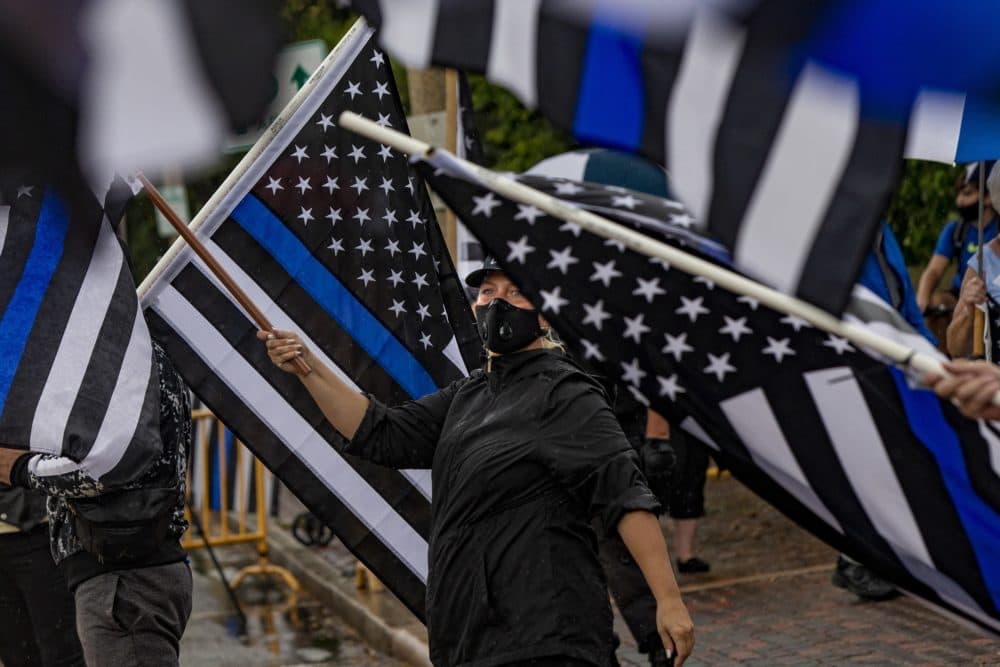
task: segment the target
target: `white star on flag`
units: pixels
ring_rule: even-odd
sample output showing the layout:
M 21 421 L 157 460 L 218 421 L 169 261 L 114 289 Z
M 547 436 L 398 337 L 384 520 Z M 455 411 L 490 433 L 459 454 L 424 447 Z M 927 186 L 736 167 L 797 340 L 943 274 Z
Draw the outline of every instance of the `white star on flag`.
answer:
M 380 148 L 377 154 L 385 161 L 392 156 L 392 151 L 390 147 L 386 145 L 380 145 Z
M 621 272 L 617 271 L 615 267 L 616 260 L 610 260 L 603 264 L 596 262 L 591 262 L 594 268 L 594 272 L 590 277 L 590 281 L 599 281 L 603 283 L 606 288 L 609 287 L 612 280 L 623 275 Z
M 414 229 L 415 229 L 418 224 L 424 224 L 424 222 L 420 215 L 420 212 L 416 210 L 411 210 L 406 222 L 410 222 Z
M 369 189 L 366 183 L 367 181 L 367 177 L 363 178 L 355 177 L 354 180 L 355 180 L 354 184 L 349 187 L 356 190 L 359 196 L 362 192 Z
M 556 194 L 572 196 L 583 191 L 583 188 L 571 181 L 567 181 L 556 184 Z
M 584 359 L 588 360 L 590 359 L 594 359 L 598 361 L 604 361 L 605 357 L 600 351 L 599 347 L 594 343 L 586 339 L 581 339 L 581 343 L 584 347 Z
M 426 278 L 426 273 L 418 273 L 414 272 L 414 284 L 418 289 L 429 286 L 429 284 Z
M 546 268 L 558 268 L 563 275 L 565 276 L 571 265 L 580 261 L 571 254 L 572 246 L 568 246 L 560 251 L 549 250 L 551 260 L 546 266 Z
M 292 157 L 296 159 L 300 165 L 303 159 L 308 159 L 308 155 L 306 151 L 306 146 L 300 146 L 296 145 Z
M 373 274 L 373 270 L 362 269 L 362 273 L 358 279 L 363 282 L 365 287 L 367 287 L 369 283 L 375 281 Z
M 738 342 L 742 336 L 752 333 L 752 330 L 746 326 L 746 317 L 736 319 L 724 316 L 726 325 L 719 330 L 719 333 L 730 335 L 733 338 L 734 342 Z
M 411 249 L 407 252 L 414 255 L 414 261 L 418 260 L 422 256 L 427 255 L 427 253 L 424 249 L 424 243 L 413 242 Z
M 419 342 L 423 345 L 425 350 L 428 348 L 432 347 L 431 339 L 429 334 L 424 333 L 420 338 Z
M 360 89 L 360 84 L 349 81 L 347 89 L 345 90 L 345 94 L 350 94 L 352 102 L 356 96 L 362 94 L 362 91 Z
M 308 190 L 313 189 L 308 178 L 300 177 L 299 176 L 298 183 L 295 187 L 300 190 L 300 194 L 304 194 Z
M 616 207 L 623 207 L 633 211 L 640 201 L 638 200 L 630 194 L 622 196 L 614 196 L 612 199 L 612 205 Z
M 264 188 L 271 190 L 272 196 L 279 190 L 283 190 L 283 187 L 280 183 L 280 179 L 268 177 L 269 183 Z
M 394 258 L 395 254 L 402 252 L 399 246 L 399 241 L 389 239 L 384 249 Z
M 348 156 L 354 159 L 356 165 L 360 159 L 365 159 L 364 150 L 364 146 L 354 146 L 352 143 L 352 150 Z
M 383 177 L 382 182 L 379 186 L 380 190 L 381 188 L 386 196 L 389 192 L 394 190 L 391 179 Z
M 805 320 L 794 315 L 787 315 L 779 321 L 790 326 L 797 332 L 804 327 L 811 328 L 811 325 Z
M 700 315 L 709 313 L 710 311 L 702 305 L 704 300 L 702 296 L 692 299 L 682 296 L 681 299 L 683 305 L 674 311 L 678 314 L 687 315 L 692 323 L 697 321 L 697 319 Z
M 31 197 L 34 186 L 19 186 L 17 189 L 17 194 L 16 198 L 19 198 L 23 196 Z
M 404 306 L 403 301 L 394 299 L 392 298 L 393 304 L 388 310 L 396 315 L 397 319 L 402 313 L 408 312 Z
M 310 208 L 301 207 L 301 211 L 297 218 L 301 220 L 304 225 L 308 225 L 308 222 L 314 219 L 312 213 L 312 209 Z
M 397 222 L 396 215 L 395 211 L 387 208 L 383 216 L 383 220 L 389 225 L 395 224 Z
M 625 382 L 636 386 L 640 384 L 642 380 L 647 374 L 647 372 L 641 369 L 638 358 L 634 358 L 631 363 L 620 362 L 623 374 L 622 377 Z
M 334 189 L 339 189 L 339 177 L 333 177 L 327 176 L 323 187 L 327 189 L 329 194 L 333 193 Z
M 644 319 L 645 315 L 640 313 L 633 318 L 625 317 L 623 318 L 626 325 L 626 329 L 623 335 L 626 338 L 632 338 L 637 344 L 641 342 L 642 335 L 652 330 L 644 324 Z
M 676 361 L 680 362 L 684 353 L 692 351 L 694 348 L 686 343 L 687 333 L 682 333 L 676 337 L 669 334 L 664 334 L 667 344 L 660 350 L 665 354 L 669 354 L 673 355 Z
M 485 217 L 490 218 L 492 214 L 493 209 L 501 205 L 501 203 L 492 192 L 488 192 L 486 195 L 475 197 L 473 199 L 475 206 L 472 212 L 475 215 L 485 215 Z
M 362 259 L 366 256 L 368 252 L 373 252 L 372 241 L 371 239 L 360 239 L 360 244 L 354 248 L 361 253 Z
M 551 312 L 558 315 L 561 308 L 570 302 L 561 296 L 561 286 L 556 286 L 553 290 L 549 291 L 545 290 L 540 290 L 539 292 L 543 299 L 542 310 Z
M 677 375 L 673 374 L 666 378 L 659 376 L 655 376 L 660 386 L 659 391 L 659 396 L 668 396 L 671 401 L 676 401 L 677 393 L 684 393 L 687 391 L 678 384 Z
M 392 124 L 388 115 L 384 115 L 379 112 L 378 119 L 374 122 L 380 127 L 392 127 Z
M 612 316 L 604 309 L 604 304 L 603 300 L 599 300 L 594 304 L 581 304 L 587 314 L 581 323 L 586 324 L 592 324 L 598 331 L 602 330 L 604 320 L 608 319 Z
M 372 93 L 378 96 L 379 100 L 381 101 L 383 96 L 390 94 L 388 87 L 388 82 L 378 82 L 376 86 Z
M 321 114 L 320 115 L 320 120 L 316 124 L 320 125 L 323 129 L 325 133 L 330 127 L 335 127 L 335 123 L 332 120 L 332 115 Z
M 331 226 L 335 226 L 338 221 L 342 220 L 341 213 L 341 209 L 330 207 L 329 213 L 325 217 L 330 220 Z
M 370 58 L 370 62 L 374 63 L 376 67 L 380 69 L 384 62 L 384 56 L 379 50 L 375 50 L 373 54 L 372 58 Z
M 359 225 L 363 225 L 366 222 L 370 220 L 368 209 L 363 209 L 359 207 L 353 217 L 353 219 L 357 221 Z
M 777 339 L 767 336 L 768 345 L 761 350 L 763 354 L 772 355 L 777 362 L 780 364 L 785 356 L 792 356 L 797 353 L 790 347 L 789 338 Z
M 324 145 L 324 150 L 320 155 L 325 158 L 328 164 L 333 160 L 338 158 L 337 152 L 335 146 L 328 146 Z
M 719 382 L 723 381 L 726 374 L 731 372 L 735 372 L 736 368 L 729 363 L 730 353 L 725 353 L 719 356 L 708 353 L 709 365 L 702 371 L 706 374 L 715 374 Z
M 518 204 L 518 212 L 514 217 L 515 220 L 526 220 L 530 225 L 534 225 L 537 218 L 544 216 L 544 213 L 539 209 L 531 205 Z
M 536 249 L 527 243 L 527 236 L 523 236 L 516 242 L 507 241 L 510 252 L 505 260 L 509 262 L 516 261 L 523 264 L 526 263 L 527 255 Z
M 751 310 L 756 311 L 759 305 L 759 301 L 751 297 L 747 296 L 742 296 L 737 299 L 738 302 L 743 303 L 749 306 Z
M 846 339 L 829 334 L 827 340 L 822 343 L 822 345 L 834 349 L 839 356 L 847 352 L 853 352 L 854 348 Z
M 342 239 L 339 239 L 331 237 L 331 243 L 327 248 L 333 250 L 335 256 L 339 256 L 339 252 L 344 251 L 344 247 L 342 243 Z
M 429 306 L 424 304 L 420 304 L 417 310 L 417 313 L 420 317 L 421 321 L 430 316 L 429 310 Z
M 390 270 L 390 275 L 387 280 L 388 280 L 392 283 L 394 287 L 398 287 L 399 283 L 404 282 L 404 280 L 402 277 L 402 271 Z
M 660 278 L 654 278 L 649 281 L 637 276 L 637 281 L 638 287 L 631 293 L 634 295 L 640 295 L 647 299 L 647 303 L 651 304 L 654 300 L 656 296 L 666 294 L 666 291 L 659 286 Z

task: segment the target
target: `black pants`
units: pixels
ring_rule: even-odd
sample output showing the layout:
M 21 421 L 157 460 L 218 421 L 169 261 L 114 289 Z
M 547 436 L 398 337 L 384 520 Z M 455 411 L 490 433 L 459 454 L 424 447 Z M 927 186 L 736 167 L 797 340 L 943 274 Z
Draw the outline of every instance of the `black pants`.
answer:
M 704 516 L 704 489 L 709 458 L 707 447 L 692 442 L 679 428 L 672 433 L 671 442 L 676 458 L 676 463 L 672 475 L 667 503 L 669 516 L 673 519 L 694 519 Z
M 50 552 L 47 526 L 43 525 L 25 533 L 7 533 L 0 535 L 0 661 L 7 667 L 47 667 L 84 665 L 83 653 L 76 631 L 74 600 L 60 571 L 54 563 Z
M 576 658 L 564 656 L 545 656 L 547 657 L 537 658 L 511 663 L 506 663 L 499 667 L 593 667 L 592 663 Z

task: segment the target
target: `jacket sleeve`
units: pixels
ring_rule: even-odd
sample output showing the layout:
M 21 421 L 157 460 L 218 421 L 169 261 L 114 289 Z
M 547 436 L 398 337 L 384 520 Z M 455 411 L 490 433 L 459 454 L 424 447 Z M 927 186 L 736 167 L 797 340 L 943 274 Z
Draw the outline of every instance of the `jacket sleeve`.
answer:
M 598 518 L 604 531 L 613 534 L 621 517 L 629 511 L 642 510 L 658 513 L 661 505 L 648 487 L 638 465 L 638 459 L 601 392 L 596 387 L 578 377 L 571 376 L 557 381 L 549 392 L 541 415 L 540 452 L 543 460 L 554 476 L 588 512 L 590 516 Z
M 430 468 L 445 419 L 455 394 L 466 379 L 457 381 L 438 391 L 416 400 L 390 408 L 368 394 L 369 406 L 353 438 L 344 448 L 344 452 L 390 468 Z

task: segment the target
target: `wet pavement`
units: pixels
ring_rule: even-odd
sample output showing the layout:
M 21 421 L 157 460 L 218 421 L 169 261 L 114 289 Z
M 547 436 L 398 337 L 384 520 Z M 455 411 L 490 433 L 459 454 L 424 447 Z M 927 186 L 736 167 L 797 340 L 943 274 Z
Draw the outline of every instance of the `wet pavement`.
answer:
M 217 572 L 202 550 L 192 552 L 194 583 L 194 608 L 181 646 L 181 666 L 186 667 L 266 667 L 310 665 L 397 667 L 402 663 L 378 652 L 361 640 L 355 631 L 306 593 L 300 594 L 295 604 L 289 604 L 287 590 L 267 578 L 250 578 L 239 589 L 238 596 L 247 621 L 243 627 Z M 226 577 L 231 579 L 240 567 L 256 561 L 254 550 L 248 547 L 231 547 L 216 549 Z
M 865 602 L 829 583 L 837 553 L 795 525 L 726 475 L 709 479 L 706 491 L 707 515 L 699 527 L 699 555 L 711 563 L 712 572 L 702 575 L 677 575 L 695 623 L 697 645 L 688 667 L 727 665 L 1000 665 L 1000 639 L 989 637 L 934 612 L 916 600 L 905 596 L 885 602 Z M 344 590 L 352 590 L 358 602 L 390 623 L 426 641 L 423 626 L 388 592 L 353 591 L 354 559 L 336 539 L 329 546 L 315 549 L 337 574 Z M 617 654 L 623 667 L 647 665 L 620 617 L 616 615 L 616 628 L 623 642 Z M 280 523 L 288 526 L 297 509 L 288 496 Z M 670 524 L 663 520 L 664 532 L 670 545 Z

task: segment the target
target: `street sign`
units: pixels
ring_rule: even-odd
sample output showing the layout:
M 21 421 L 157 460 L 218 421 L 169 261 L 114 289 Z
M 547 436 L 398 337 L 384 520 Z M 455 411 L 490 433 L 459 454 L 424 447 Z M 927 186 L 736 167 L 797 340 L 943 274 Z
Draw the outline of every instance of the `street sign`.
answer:
M 315 39 L 293 43 L 280 52 L 276 61 L 273 76 L 274 95 L 267 114 L 257 126 L 245 132 L 230 137 L 224 149 L 228 153 L 242 152 L 250 148 L 294 96 L 327 55 L 327 48 L 323 40 Z
M 188 202 L 186 187 L 181 183 L 162 184 L 157 188 L 161 195 L 171 208 L 186 225 L 190 219 L 190 208 Z M 156 209 L 155 214 L 157 231 L 160 237 L 167 238 L 174 238 L 178 234 L 171 223 Z

